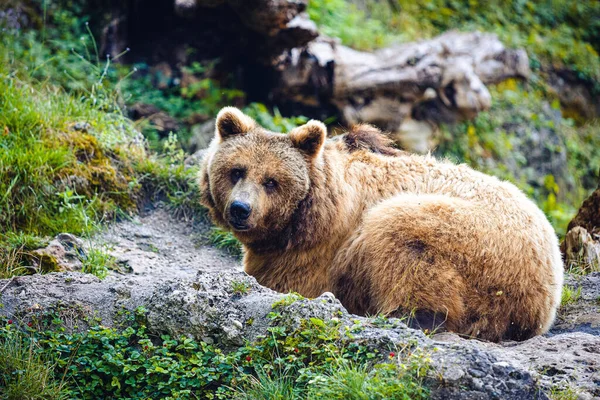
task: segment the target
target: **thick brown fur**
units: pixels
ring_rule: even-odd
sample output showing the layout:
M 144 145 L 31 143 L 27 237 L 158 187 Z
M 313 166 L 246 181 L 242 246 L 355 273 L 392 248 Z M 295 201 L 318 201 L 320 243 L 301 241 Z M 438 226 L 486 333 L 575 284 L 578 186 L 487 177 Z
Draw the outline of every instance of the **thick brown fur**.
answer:
M 219 113 L 215 138 L 204 161 L 200 176 L 203 204 L 207 206 L 215 222 L 230 229 L 243 244 L 245 270 L 262 284 L 281 292 L 296 291 L 307 297 L 315 297 L 326 291 L 332 291 L 350 312 L 363 315 L 381 313 L 393 316 L 414 315 L 418 326 L 424 319 L 442 322 L 444 328 L 469 336 L 494 341 L 506 339 L 522 340 L 547 331 L 552 323 L 559 303 L 563 277 L 562 262 L 555 233 L 543 213 L 513 185 L 475 171 L 466 166 L 436 160 L 432 157 L 407 154 L 394 149 L 387 138 L 370 125 L 358 125 L 340 139 L 325 140 L 326 130 L 322 123 L 314 120 L 284 135 L 266 131 L 235 108 L 226 108 Z M 252 210 L 245 229 L 233 229 L 229 208 L 234 200 L 248 202 Z M 243 170 L 243 179 L 232 179 L 232 170 Z

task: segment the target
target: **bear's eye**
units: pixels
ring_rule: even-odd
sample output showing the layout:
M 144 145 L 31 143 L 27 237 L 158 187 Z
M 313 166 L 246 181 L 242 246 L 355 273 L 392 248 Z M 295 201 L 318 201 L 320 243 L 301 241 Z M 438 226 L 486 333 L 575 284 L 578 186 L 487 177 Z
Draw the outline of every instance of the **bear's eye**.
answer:
M 231 179 L 234 184 L 244 177 L 245 173 L 246 172 L 242 169 L 238 168 L 235 168 L 231 170 Z
M 276 188 L 278 184 L 276 183 L 278 182 L 273 179 L 271 178 L 272 179 L 267 179 L 264 183 L 265 188 L 272 190 Z

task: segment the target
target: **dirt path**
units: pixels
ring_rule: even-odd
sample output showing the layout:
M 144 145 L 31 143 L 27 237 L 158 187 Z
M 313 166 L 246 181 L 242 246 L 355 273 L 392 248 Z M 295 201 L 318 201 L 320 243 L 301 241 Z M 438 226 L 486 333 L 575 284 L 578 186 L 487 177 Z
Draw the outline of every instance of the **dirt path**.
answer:
M 125 275 L 139 279 L 182 278 L 193 278 L 199 270 L 208 271 L 219 271 L 236 269 L 242 270 L 241 261 L 225 252 L 203 243 L 202 235 L 210 229 L 206 223 L 199 223 L 194 226 L 174 218 L 164 209 L 158 209 L 145 216 L 138 216 L 130 220 L 110 225 L 106 230 L 92 239 L 92 245 L 104 247 L 117 260 L 121 273 L 112 270 L 108 279 L 121 279 Z

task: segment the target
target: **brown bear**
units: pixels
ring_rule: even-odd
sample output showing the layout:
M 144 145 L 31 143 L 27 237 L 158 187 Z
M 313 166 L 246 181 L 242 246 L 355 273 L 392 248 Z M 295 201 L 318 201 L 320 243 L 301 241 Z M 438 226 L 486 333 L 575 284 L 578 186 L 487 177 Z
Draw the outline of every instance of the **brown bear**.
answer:
M 295 291 L 307 297 L 315 297 L 326 291 L 333 292 L 349 312 L 364 315 L 412 316 L 417 325 L 426 326 L 441 320 L 445 329 L 468 336 L 494 341 L 511 339 L 522 340 L 548 331 L 560 302 L 563 277 L 563 265 L 555 232 L 542 212 L 517 187 L 465 166 L 402 152 L 391 147 L 389 140 L 374 127 L 360 124 L 344 135 L 327 139 L 326 127 L 319 121 L 310 121 L 284 135 L 267 131 L 238 109 L 227 107 L 218 114 L 215 137 L 204 159 L 200 174 L 202 201 L 216 223 L 231 230 L 244 246 L 244 270 L 264 285 L 280 292 Z

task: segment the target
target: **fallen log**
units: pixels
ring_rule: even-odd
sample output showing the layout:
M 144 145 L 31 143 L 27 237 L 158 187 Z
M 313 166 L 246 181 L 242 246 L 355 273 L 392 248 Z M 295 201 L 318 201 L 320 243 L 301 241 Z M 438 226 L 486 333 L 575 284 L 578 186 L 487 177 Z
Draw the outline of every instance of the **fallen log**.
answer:
M 363 122 L 371 123 L 394 134 L 401 141 L 406 123 L 412 120 L 427 121 L 436 124 L 440 122 L 453 122 L 474 117 L 477 113 L 491 107 L 491 97 L 486 85 L 499 82 L 512 77 L 527 79 L 530 73 L 528 57 L 524 50 L 507 49 L 494 34 L 449 32 L 431 40 L 392 46 L 371 53 L 354 50 L 340 44 L 335 40 L 321 36 L 304 47 L 290 50 L 286 62 L 277 65 L 281 72 L 279 81 L 273 90 L 273 97 L 276 103 L 296 102 L 310 108 L 325 109 L 333 105 L 339 112 L 345 125 Z M 424 128 L 417 124 L 418 129 Z

